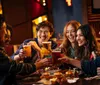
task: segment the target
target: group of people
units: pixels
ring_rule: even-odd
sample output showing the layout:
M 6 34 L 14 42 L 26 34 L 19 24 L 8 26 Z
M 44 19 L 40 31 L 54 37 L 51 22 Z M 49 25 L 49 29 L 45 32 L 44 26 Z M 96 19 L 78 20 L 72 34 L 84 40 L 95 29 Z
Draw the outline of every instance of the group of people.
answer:
M 73 20 L 71 21 L 69 21 L 66 25 L 64 29 L 64 41 L 61 46 L 63 50 L 63 52 L 65 55 L 65 57 L 58 59 L 65 63 L 70 64 L 81 69 L 86 76 L 93 76 L 97 75 L 97 67 L 99 67 L 99 65 L 97 61 L 100 58 L 96 56 L 99 56 L 99 48 L 97 44 L 98 44 L 95 37 L 96 37 L 95 32 L 92 27 L 91 28 L 88 24 L 82 25 L 80 25 L 80 23 L 76 21 L 73 21 Z M 99 69 L 98 72 L 99 73 L 100 73 Z M 74 22 L 74 26 L 73 23 L 73 22 Z
M 42 68 L 46 66 L 49 66 L 50 64 L 50 63 L 47 58 L 41 59 L 43 60 L 38 60 L 38 62 L 31 62 L 29 63 L 19 62 L 16 60 L 11 59 L 11 57 L 6 54 L 4 47 L 7 43 L 6 41 L 8 40 L 7 28 L 7 24 L 4 19 L 3 15 L 0 15 L 0 85 L 17 85 L 16 78 L 16 74 L 24 75 L 29 74 L 34 72 L 38 69 Z M 45 28 L 45 31 L 42 31 L 42 28 L 40 32 L 44 32 L 42 34 L 44 33 L 45 34 L 46 32 L 47 36 L 50 36 L 50 32 L 47 32 L 50 30 L 47 28 Z M 47 39 L 48 41 L 48 39 L 45 35 L 41 40 L 43 39 Z M 20 57 L 24 57 L 22 56 L 24 55 L 22 52 L 23 55 L 20 55 Z M 36 50 L 41 50 L 37 48 L 39 47 L 37 47 Z M 41 38 L 41 35 L 38 33 L 40 35 L 39 38 Z
M 4 19 L 3 15 L 0 15 L 0 58 L 0 85 L 17 85 L 16 78 L 16 74 L 24 75 L 29 74 L 34 72 L 38 69 L 48 66 L 51 66 L 52 62 L 47 58 L 44 58 L 42 54 L 42 49 L 43 43 L 41 42 L 47 41 L 51 41 L 51 49 L 55 49 L 58 46 L 56 42 L 52 40 L 52 36 L 54 32 L 54 30 L 53 26 L 50 22 L 46 21 L 44 21 L 38 24 L 36 30 L 37 28 L 37 38 L 33 38 L 25 40 L 20 46 L 19 48 L 11 57 L 7 55 L 4 49 L 4 47 L 8 38 L 7 24 Z M 94 31 L 88 24 L 82 25 L 77 21 L 73 20 L 72 20 L 68 22 L 67 23 L 64 28 L 63 37 L 63 41 L 61 45 L 59 47 L 61 48 L 62 52 L 64 55 L 63 57 L 58 59 L 59 60 L 66 65 L 72 65 L 80 69 L 86 74 L 90 76 L 94 76 L 97 75 L 97 68 L 100 67 L 99 59 L 100 61 L 97 42 L 95 37 L 95 33 Z M 31 50 L 31 52 L 32 56 L 30 57 L 25 55 L 25 51 L 23 50 L 23 46 L 26 45 L 31 45 L 32 52 Z M 22 61 L 23 59 L 23 62 L 19 62 Z M 9 40 L 10 42 L 10 39 Z

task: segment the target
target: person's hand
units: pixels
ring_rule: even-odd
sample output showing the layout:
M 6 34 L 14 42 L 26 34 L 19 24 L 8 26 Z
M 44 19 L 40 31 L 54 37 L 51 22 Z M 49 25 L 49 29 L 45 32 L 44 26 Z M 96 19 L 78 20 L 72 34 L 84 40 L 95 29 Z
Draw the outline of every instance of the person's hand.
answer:
M 19 57 L 22 61 L 26 56 L 24 55 L 26 55 L 25 51 L 22 49 L 20 49 L 19 53 Z
M 39 61 L 35 63 L 37 69 L 44 68 L 42 67 L 47 67 L 52 65 L 52 62 L 47 58 L 43 58 L 45 59 L 37 60 Z
M 27 45 L 31 45 L 36 51 L 40 51 L 41 49 L 40 48 L 35 41 L 31 41 L 27 43 Z
M 37 51 L 40 57 L 42 58 L 43 56 L 41 52 L 41 48 L 39 47 L 35 41 L 31 41 L 27 43 L 27 45 L 31 45 L 32 47 L 33 48 Z
M 67 57 L 61 57 L 63 58 L 58 58 L 58 60 L 64 63 L 68 63 L 69 62 L 69 58 Z

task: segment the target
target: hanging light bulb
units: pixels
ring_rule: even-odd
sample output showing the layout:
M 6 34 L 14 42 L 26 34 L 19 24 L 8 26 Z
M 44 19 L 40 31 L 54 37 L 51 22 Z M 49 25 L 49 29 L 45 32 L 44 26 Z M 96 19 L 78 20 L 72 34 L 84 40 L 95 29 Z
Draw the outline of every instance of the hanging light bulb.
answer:
M 47 2 L 44 0 L 43 0 L 43 2 Z
M 46 6 L 46 3 L 44 1 L 43 6 Z

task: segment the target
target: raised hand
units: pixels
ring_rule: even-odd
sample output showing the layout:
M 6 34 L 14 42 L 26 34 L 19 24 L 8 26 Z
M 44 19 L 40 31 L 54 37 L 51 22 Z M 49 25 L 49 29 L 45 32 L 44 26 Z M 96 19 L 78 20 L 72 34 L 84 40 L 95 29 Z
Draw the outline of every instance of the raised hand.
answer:
M 29 41 L 31 42 L 27 43 L 27 45 L 31 45 L 33 49 L 35 49 L 38 53 L 41 58 L 43 57 L 42 52 L 41 54 L 41 49 L 37 44 L 35 41 Z
M 40 48 L 35 41 L 31 41 L 27 43 L 27 45 L 31 45 L 35 50 L 40 51 L 41 49 Z
M 23 60 L 25 57 L 25 53 L 23 49 L 20 49 L 19 54 L 20 59 Z
M 45 58 L 40 60 L 35 63 L 37 69 L 41 68 L 46 67 L 52 66 L 52 62 L 49 60 L 47 59 L 49 58 Z

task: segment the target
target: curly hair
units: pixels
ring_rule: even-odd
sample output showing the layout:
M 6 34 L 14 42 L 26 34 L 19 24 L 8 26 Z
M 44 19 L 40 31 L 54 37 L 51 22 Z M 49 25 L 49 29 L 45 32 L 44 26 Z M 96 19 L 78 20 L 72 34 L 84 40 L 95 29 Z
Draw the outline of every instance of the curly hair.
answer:
M 39 23 L 36 28 L 37 31 L 39 31 L 41 27 L 44 28 L 44 27 L 48 27 L 51 35 L 52 34 L 54 33 L 54 29 L 53 24 L 48 21 L 44 21 L 40 23 Z

